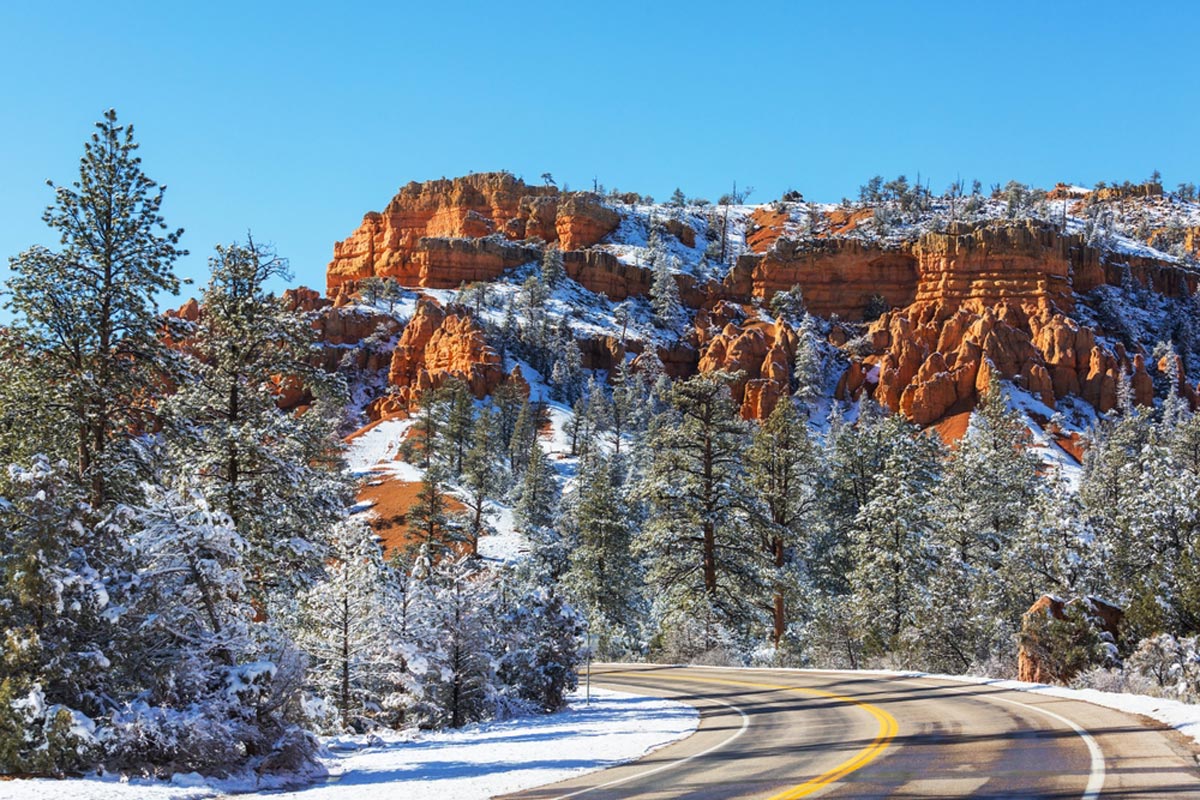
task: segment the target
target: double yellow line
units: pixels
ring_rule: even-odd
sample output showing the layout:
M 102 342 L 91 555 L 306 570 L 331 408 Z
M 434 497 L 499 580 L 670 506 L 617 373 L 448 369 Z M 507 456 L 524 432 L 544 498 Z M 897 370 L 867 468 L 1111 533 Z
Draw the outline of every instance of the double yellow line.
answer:
M 850 758 L 831 769 L 811 779 L 772 796 L 766 800 L 792 800 L 808 796 L 870 763 L 886 749 L 899 730 L 898 722 L 890 713 L 874 705 L 846 696 L 813 688 L 723 679 L 640 672 L 615 672 L 603 674 L 607 676 L 640 677 L 655 680 L 660 679 L 793 692 L 849 704 L 862 709 L 873 716 L 879 722 L 879 730 L 870 744 L 858 751 Z

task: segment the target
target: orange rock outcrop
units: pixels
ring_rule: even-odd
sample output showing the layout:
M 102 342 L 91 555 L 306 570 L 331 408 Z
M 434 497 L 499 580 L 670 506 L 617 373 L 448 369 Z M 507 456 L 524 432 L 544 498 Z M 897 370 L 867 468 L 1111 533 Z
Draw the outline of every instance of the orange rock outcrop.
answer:
M 701 329 L 700 338 L 705 341 L 698 366 L 699 372 L 724 371 L 741 373 L 739 380 L 730 386 L 733 399 L 740 404 L 742 418 L 748 419 L 765 419 L 773 410 L 778 401 L 789 394 L 791 370 L 798 341 L 797 334 L 785 321 L 779 320 L 772 324 L 756 320 L 740 322 L 728 321 L 716 334 L 708 335 Z M 714 316 L 718 316 L 723 309 L 718 307 Z
M 452 378 L 460 379 L 476 397 L 482 398 L 493 390 L 505 376 L 499 356 L 487 342 L 483 330 L 464 309 L 453 307 L 445 309 L 435 300 L 423 297 L 418 300 L 416 312 L 405 327 L 393 352 L 388 375 L 389 383 L 397 388 L 395 395 L 400 402 L 415 405 L 423 393 L 439 388 Z
M 334 246 L 334 257 L 327 269 L 327 291 L 332 297 L 341 284 L 372 276 L 393 277 L 408 286 L 453 287 L 464 281 L 492 279 L 505 269 L 536 257 L 536 248 L 515 248 L 510 242 L 535 239 L 558 244 L 565 250 L 589 247 L 614 230 L 620 222 L 619 215 L 589 193 L 561 193 L 554 186 L 530 186 L 508 173 L 481 173 L 458 178 L 407 184 L 382 211 L 367 214 L 356 231 Z

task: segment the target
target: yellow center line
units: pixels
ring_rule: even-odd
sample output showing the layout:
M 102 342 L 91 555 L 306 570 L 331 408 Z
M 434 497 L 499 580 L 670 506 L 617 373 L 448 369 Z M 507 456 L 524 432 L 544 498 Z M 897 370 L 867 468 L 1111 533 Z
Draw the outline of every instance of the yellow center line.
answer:
M 746 681 L 627 671 L 604 673 L 597 677 L 638 677 L 652 680 L 661 679 L 796 692 L 857 706 L 872 715 L 879 723 L 879 730 L 872 742 L 850 758 L 824 773 L 772 796 L 766 800 L 791 800 L 808 796 L 870 763 L 886 749 L 899 730 L 898 722 L 890 713 L 872 704 L 843 695 L 808 687 L 750 682 Z

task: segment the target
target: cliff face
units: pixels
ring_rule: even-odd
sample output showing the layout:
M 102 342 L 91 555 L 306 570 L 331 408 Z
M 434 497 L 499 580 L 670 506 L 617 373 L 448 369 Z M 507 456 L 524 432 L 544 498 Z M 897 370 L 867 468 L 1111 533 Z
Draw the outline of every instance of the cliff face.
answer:
M 744 372 L 734 392 L 746 418 L 763 418 L 788 390 L 796 333 L 781 323 L 764 322 L 762 312 L 776 293 L 800 285 L 807 311 L 824 318 L 838 317 L 833 343 L 846 348 L 849 364 L 837 391 L 844 400 L 868 394 L 923 426 L 970 409 L 993 376 L 1011 380 L 1053 408 L 1066 396 L 1078 396 L 1103 412 L 1115 407 L 1119 381 L 1128 377 L 1136 402 L 1151 403 L 1154 389 L 1144 341 L 1127 352 L 1113 331 L 1099 329 L 1095 309 L 1075 307 L 1093 289 L 1134 284 L 1169 297 L 1184 298 L 1196 289 L 1196 277 L 1160 252 L 1200 249 L 1200 225 L 1172 222 L 1176 209 L 1158 192 L 1100 199 L 1066 186 L 1054 190 L 1062 216 L 1006 213 L 997 203 L 963 223 L 963 209 L 892 228 L 874 206 L 835 207 L 778 203 L 753 209 L 648 207 L 636 196 L 607 198 L 527 184 L 505 172 L 406 185 L 382 212 L 368 214 L 357 231 L 336 245 L 326 278 L 333 308 L 320 311 L 323 336 L 334 347 L 365 338 L 381 321 L 337 310 L 354 302 L 355 282 L 370 275 L 391 276 L 408 286 L 444 289 L 500 279 L 510 269 L 539 259 L 547 245 L 562 249 L 565 274 L 585 288 L 615 301 L 649 296 L 653 277 L 645 257 L 652 227 L 683 266 L 674 279 L 694 321 L 673 334 L 652 333 L 652 323 L 575 331 L 586 368 L 609 370 L 630 357 L 647 364 L 650 348 L 673 379 L 712 369 Z M 488 354 L 482 327 L 465 314 L 421 306 L 391 359 L 391 379 L 405 405 L 454 374 L 484 394 L 504 376 Z M 1097 202 L 1142 203 L 1157 222 L 1143 227 L 1146 248 L 1095 244 L 1082 234 Z M 713 262 L 712 246 L 739 254 L 731 268 Z M 300 308 L 319 309 L 331 302 L 308 296 L 291 298 Z M 569 312 L 557 323 L 567 329 L 597 308 Z M 709 242 L 708 267 L 699 259 Z
M 1053 408 L 1063 396 L 1076 394 L 1102 412 L 1115 408 L 1121 372 L 1129 376 L 1137 403 L 1149 403 L 1154 391 L 1141 356 L 1131 358 L 1120 345 L 1109 348 L 1098 343 L 1096 331 L 1072 319 L 1077 264 L 1092 282 L 1095 262 L 1080 236 L 1058 234 L 1055 230 L 1026 221 L 978 226 L 956 226 L 943 233 L 927 233 L 911 248 L 919 273 L 914 300 L 905 307 L 890 311 L 869 326 L 867 333 L 875 353 L 859 362 L 843 380 L 839 392 L 847 398 L 866 386 L 882 404 L 925 426 L 938 420 L 955 407 L 972 406 L 993 376 L 1013 380 Z M 1148 281 L 1179 289 L 1181 277 L 1167 278 L 1175 270 L 1143 264 Z M 875 386 L 859 380 L 877 366 Z
M 397 389 L 395 396 L 402 405 L 414 406 L 424 392 L 439 388 L 452 378 L 461 380 L 477 398 L 482 398 L 492 391 L 505 377 L 499 355 L 488 343 L 483 330 L 464 308 L 446 309 L 434 299 L 420 298 L 415 313 L 404 329 L 392 354 L 388 376 L 389 383 Z
M 371 276 L 394 277 L 406 285 L 445 289 L 464 281 L 494 279 L 503 270 L 537 257 L 527 249 L 506 243 L 536 238 L 569 250 L 590 247 L 617 227 L 619 216 L 589 195 L 580 193 L 562 194 L 554 187 L 531 186 L 507 173 L 482 173 L 449 180 L 410 183 L 402 188 L 383 211 L 367 213 L 357 231 L 334 246 L 334 257 L 327 269 L 327 289 L 332 295 L 341 284 Z

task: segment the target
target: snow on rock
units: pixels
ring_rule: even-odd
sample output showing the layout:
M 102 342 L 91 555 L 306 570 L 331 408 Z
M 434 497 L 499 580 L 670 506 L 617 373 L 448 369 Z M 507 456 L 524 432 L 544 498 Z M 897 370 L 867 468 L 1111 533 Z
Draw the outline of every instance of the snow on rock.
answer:
M 277 786 L 257 787 L 250 781 L 209 781 L 195 775 L 177 776 L 172 782 L 122 781 L 115 779 L 17 780 L 0 783 L 0 798 L 7 800 L 60 800 L 64 797 L 85 797 L 91 800 L 198 800 L 233 792 L 289 800 L 369 800 L 393 796 L 413 800 L 478 800 L 556 782 L 632 760 L 693 733 L 699 718 L 693 706 L 666 700 L 593 688 L 591 705 L 585 705 L 581 692 L 571 696 L 572 707 L 561 713 L 480 724 L 461 730 L 416 735 L 358 736 L 335 737 L 326 741 L 329 753 L 323 760 L 333 778 L 300 790 L 280 793 Z

